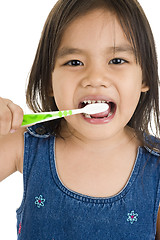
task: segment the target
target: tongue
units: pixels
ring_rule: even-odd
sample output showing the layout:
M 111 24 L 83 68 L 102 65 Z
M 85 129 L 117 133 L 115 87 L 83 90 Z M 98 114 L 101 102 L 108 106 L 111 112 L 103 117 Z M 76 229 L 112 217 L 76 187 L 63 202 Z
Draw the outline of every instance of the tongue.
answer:
M 108 104 L 109 108 L 105 111 L 101 113 L 94 114 L 90 115 L 91 117 L 96 118 L 100 118 L 107 117 L 111 110 L 111 106 L 112 105 Z

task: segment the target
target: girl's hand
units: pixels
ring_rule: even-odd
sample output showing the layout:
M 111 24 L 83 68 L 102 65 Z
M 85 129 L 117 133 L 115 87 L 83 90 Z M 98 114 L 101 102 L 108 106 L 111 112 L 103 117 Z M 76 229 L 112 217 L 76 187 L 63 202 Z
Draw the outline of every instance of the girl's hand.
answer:
M 0 135 L 6 135 L 6 134 L 15 132 L 19 127 L 20 129 L 21 124 L 23 120 L 23 110 L 18 105 L 14 104 L 11 100 L 3 98 L 0 97 Z

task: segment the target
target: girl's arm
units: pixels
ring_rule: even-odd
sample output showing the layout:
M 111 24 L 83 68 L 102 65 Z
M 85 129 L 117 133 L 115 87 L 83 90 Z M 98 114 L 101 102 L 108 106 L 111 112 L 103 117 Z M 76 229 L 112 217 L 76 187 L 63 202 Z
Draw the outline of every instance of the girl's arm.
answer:
M 159 208 L 157 221 L 157 227 L 156 240 L 160 240 L 160 205 Z
M 0 98 L 0 181 L 1 181 L 5 178 L 13 173 L 18 170 L 22 173 L 23 163 L 23 151 L 24 145 L 23 134 L 25 130 L 26 129 L 20 128 L 22 122 L 23 116 L 23 112 L 21 108 L 9 100 Z M 13 132 L 16 130 L 16 132 L 14 133 L 10 133 L 10 131 Z

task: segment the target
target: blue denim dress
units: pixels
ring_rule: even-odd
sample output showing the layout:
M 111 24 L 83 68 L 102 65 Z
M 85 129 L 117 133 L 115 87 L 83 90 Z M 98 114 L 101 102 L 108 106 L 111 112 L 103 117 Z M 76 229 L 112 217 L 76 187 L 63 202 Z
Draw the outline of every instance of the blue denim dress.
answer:
M 18 240 L 134 240 L 151 240 L 155 239 L 157 214 L 160 201 L 160 164 L 158 160 L 160 154 L 154 152 L 149 149 L 140 147 L 137 154 L 137 158 L 131 175 L 125 187 L 115 196 L 107 198 L 96 198 L 80 194 L 71 190 L 64 186 L 59 177 L 56 168 L 54 151 L 55 147 L 55 137 L 48 134 L 43 126 L 36 125 L 29 128 L 25 135 L 24 167 L 23 171 L 24 175 L 24 194 L 21 206 L 17 211 L 17 228 Z

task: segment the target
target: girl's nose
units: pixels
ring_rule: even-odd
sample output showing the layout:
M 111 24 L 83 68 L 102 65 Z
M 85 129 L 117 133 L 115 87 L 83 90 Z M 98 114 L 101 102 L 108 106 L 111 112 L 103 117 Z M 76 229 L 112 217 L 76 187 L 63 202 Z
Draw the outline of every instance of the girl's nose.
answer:
M 84 77 L 83 78 L 81 83 L 83 87 L 95 87 L 93 88 L 100 87 L 106 87 L 106 88 L 110 86 L 111 84 L 111 78 L 107 72 L 106 70 L 102 69 L 90 69 L 90 70 L 86 72 Z

